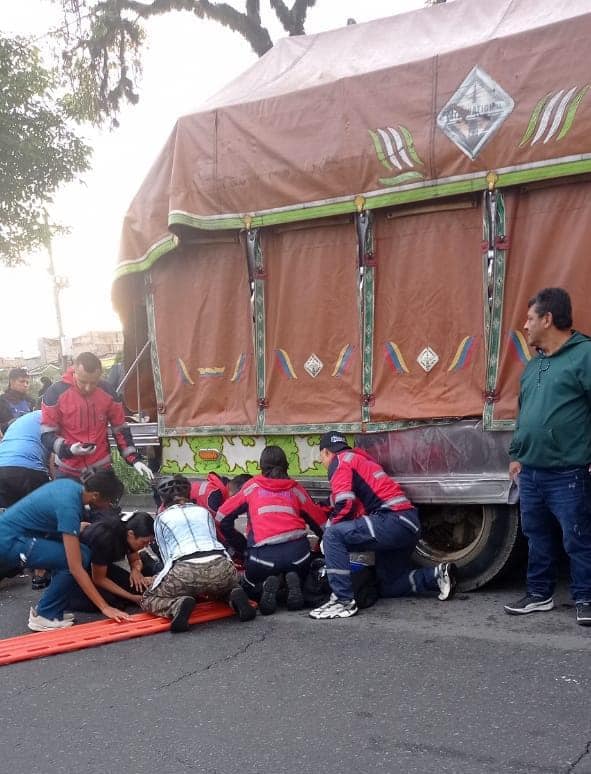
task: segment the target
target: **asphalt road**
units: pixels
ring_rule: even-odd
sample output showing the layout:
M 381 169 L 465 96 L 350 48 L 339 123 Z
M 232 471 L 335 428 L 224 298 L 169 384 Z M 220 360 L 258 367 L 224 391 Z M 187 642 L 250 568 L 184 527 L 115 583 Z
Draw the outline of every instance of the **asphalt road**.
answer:
M 522 594 L 519 578 L 442 604 L 432 599 L 386 600 L 350 620 L 313 622 L 305 613 L 282 612 L 244 624 L 232 619 L 201 625 L 182 635 L 165 633 L 0 668 L 1 771 L 32 774 L 102 774 L 109 772 L 176 774 L 275 774 L 292 773 L 352 774 L 380 772 L 408 774 L 591 773 L 590 672 L 591 630 L 576 625 L 566 588 L 560 588 L 555 611 L 517 618 L 504 615 L 502 604 Z M 25 633 L 28 605 L 37 598 L 26 577 L 0 583 L 0 616 L 2 637 Z

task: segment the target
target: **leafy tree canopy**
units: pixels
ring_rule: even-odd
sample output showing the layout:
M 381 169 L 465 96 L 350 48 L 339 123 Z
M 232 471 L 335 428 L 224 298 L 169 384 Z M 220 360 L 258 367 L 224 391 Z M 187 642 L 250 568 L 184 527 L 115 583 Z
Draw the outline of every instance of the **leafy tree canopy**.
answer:
M 44 208 L 60 185 L 73 179 L 88 167 L 90 149 L 73 131 L 67 104 L 58 97 L 56 75 L 42 66 L 39 50 L 26 39 L 0 36 L 0 260 L 11 266 L 22 261 L 22 255 L 39 247 L 45 238 Z
M 138 80 L 141 73 L 141 56 L 145 35 L 145 20 L 174 11 L 187 11 L 202 19 L 209 19 L 230 28 L 246 39 L 256 54 L 260 57 L 274 45 L 269 32 L 261 20 L 261 0 L 246 0 L 233 4 L 203 0 L 53 0 L 62 5 L 66 23 L 59 33 L 59 44 L 63 52 L 64 69 L 71 81 L 71 101 L 69 106 L 80 119 L 100 124 L 107 120 L 117 124 L 117 114 L 123 102 L 134 104 L 138 102 Z M 273 12 L 288 35 L 306 34 L 304 28 L 308 9 L 315 5 L 316 0 L 293 0 L 291 7 L 283 0 L 268 0 L 264 9 Z

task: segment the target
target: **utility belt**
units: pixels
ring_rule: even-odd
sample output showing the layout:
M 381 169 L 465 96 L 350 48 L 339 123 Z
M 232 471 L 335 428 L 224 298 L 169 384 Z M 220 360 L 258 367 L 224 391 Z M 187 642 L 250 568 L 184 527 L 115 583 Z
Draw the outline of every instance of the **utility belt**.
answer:
M 197 558 L 214 557 L 225 557 L 225 552 L 222 550 L 212 550 L 208 551 L 197 551 L 190 554 L 182 556 L 174 561 L 185 561 Z

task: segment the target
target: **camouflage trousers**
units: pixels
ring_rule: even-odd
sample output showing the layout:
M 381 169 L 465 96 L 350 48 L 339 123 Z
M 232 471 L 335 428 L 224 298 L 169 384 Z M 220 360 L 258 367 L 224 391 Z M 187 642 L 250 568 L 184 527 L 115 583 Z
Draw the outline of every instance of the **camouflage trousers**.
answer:
M 180 560 L 175 562 L 170 570 L 156 587 L 145 591 L 141 603 L 141 608 L 146 611 L 158 615 L 172 618 L 176 615 L 183 598 L 187 597 L 211 599 L 227 599 L 232 589 L 239 585 L 238 578 L 234 564 L 229 559 L 220 556 L 205 563 L 196 563 Z

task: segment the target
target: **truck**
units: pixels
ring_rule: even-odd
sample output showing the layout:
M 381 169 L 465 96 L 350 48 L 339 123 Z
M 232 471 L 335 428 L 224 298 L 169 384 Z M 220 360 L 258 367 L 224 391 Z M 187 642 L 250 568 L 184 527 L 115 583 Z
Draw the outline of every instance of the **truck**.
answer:
M 255 473 L 261 449 L 273 442 L 286 450 L 291 472 L 317 496 L 327 495 L 328 485 L 318 459 L 319 434 L 333 428 L 368 450 L 403 487 L 420 512 L 423 530 L 416 556 L 418 563 L 455 561 L 463 589 L 476 589 L 497 575 L 514 557 L 519 545 L 519 500 L 508 474 L 508 446 L 515 420 L 520 373 L 532 355 L 522 332 L 529 298 L 543 286 L 564 286 L 572 294 L 576 326 L 584 331 L 591 322 L 591 272 L 585 270 L 591 234 L 591 76 L 588 53 L 591 13 L 588 0 L 499 0 L 495 3 L 460 0 L 320 34 L 286 38 L 193 114 L 180 117 L 126 213 L 112 296 L 123 323 L 126 365 L 136 367 L 127 385 L 126 403 L 151 417 L 162 446 L 162 472 L 189 475 Z

